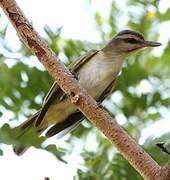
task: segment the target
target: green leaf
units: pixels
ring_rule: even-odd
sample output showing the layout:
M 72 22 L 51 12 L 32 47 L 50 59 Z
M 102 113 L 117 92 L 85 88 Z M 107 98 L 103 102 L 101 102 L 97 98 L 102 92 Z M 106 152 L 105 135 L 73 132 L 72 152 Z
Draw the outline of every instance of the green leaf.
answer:
M 3 156 L 3 152 L 0 148 L 0 156 Z
M 96 22 L 98 26 L 102 26 L 103 22 L 103 18 L 101 16 L 98 12 L 96 12 L 95 17 Z
M 170 20 L 170 8 L 168 8 L 168 10 L 164 13 L 163 14 L 159 13 L 158 17 L 160 21 L 166 21 Z
M 61 157 L 65 155 L 66 155 L 66 149 L 60 148 L 56 148 L 56 145 L 52 144 L 51 144 L 46 147 L 42 149 L 44 149 L 53 154 L 53 156 L 54 154 L 56 158 L 65 163 L 68 163 Z
M 149 113 L 148 119 L 157 120 L 161 117 L 161 114 L 158 112 L 150 114 Z

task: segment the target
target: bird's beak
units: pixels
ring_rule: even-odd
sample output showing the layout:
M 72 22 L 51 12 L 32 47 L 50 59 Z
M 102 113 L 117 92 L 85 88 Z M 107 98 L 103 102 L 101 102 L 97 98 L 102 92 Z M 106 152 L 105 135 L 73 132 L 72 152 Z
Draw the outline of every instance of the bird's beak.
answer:
M 163 44 L 157 42 L 151 41 L 144 41 L 144 47 L 157 47 L 161 45 Z

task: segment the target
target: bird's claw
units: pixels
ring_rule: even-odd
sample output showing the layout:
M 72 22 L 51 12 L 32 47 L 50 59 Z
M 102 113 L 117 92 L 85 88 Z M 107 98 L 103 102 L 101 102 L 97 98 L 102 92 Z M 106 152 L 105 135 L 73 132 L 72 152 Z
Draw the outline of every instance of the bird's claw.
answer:
M 103 108 L 102 103 L 101 101 L 97 101 L 97 104 L 99 108 Z
M 78 80 L 78 77 L 76 73 L 74 72 L 76 71 L 70 70 L 71 74 L 73 75 L 76 80 Z

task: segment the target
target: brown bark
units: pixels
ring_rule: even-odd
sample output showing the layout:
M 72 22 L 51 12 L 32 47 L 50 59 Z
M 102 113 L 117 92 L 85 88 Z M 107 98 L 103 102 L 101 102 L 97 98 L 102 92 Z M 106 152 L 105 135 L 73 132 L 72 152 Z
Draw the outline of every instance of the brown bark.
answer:
M 14 0 L 0 0 L 0 4 L 2 8 L 15 28 L 22 41 L 27 45 L 38 58 L 39 60 L 45 67 L 65 93 L 70 97 L 72 103 L 74 103 L 77 107 L 96 127 L 102 131 L 105 136 L 109 139 L 111 143 L 115 145 L 122 154 L 131 164 L 145 179 L 153 180 L 159 180 L 163 178 L 163 174 L 166 174 L 168 168 L 161 168 L 141 147 L 127 134 L 109 114 L 99 107 L 92 97 L 90 97 L 87 93 L 76 81 L 73 76 L 50 49 L 33 28 L 25 17 L 21 10 L 18 6 Z M 170 176 L 168 175 L 168 176 L 170 180 Z M 165 173 L 162 171 L 166 171 Z

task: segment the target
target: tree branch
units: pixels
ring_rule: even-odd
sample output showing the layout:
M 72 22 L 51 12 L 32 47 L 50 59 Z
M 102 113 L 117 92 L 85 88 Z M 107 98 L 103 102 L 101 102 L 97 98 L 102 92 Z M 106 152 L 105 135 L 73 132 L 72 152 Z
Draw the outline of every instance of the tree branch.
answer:
M 72 74 L 69 71 L 49 48 L 46 44 L 40 37 L 30 24 L 14 0 L 0 0 L 0 4 L 2 8 L 15 28 L 22 41 L 27 45 L 38 58 L 39 60 L 46 68 L 51 75 L 62 89 L 69 97 L 72 103 L 74 103 L 77 107 L 96 127 L 102 131 L 105 136 L 109 139 L 111 143 L 115 145 L 122 154 L 131 164 L 144 178 L 149 180 L 154 179 L 162 179 L 161 174 L 162 168 L 132 139 L 119 125 L 114 118 L 113 120 L 110 115 L 98 106 L 94 99 L 87 94 L 86 90 L 83 89 L 74 78 Z

